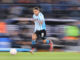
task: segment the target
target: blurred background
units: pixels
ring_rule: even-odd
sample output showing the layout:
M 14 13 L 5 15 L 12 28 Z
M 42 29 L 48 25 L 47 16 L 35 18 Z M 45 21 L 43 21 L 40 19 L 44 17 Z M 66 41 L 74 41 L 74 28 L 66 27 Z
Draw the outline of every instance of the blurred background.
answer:
M 33 7 L 38 7 L 40 8 L 42 13 L 44 14 L 47 27 L 47 38 L 53 41 L 54 45 L 55 52 L 56 51 L 80 51 L 80 0 L 0 0 L 0 51 L 8 51 L 5 49 L 10 48 L 23 48 L 30 49 L 31 47 L 31 39 L 32 41 L 31 37 L 34 29 L 34 24 L 30 21 L 26 21 L 28 17 L 29 18 L 28 20 L 32 18 L 33 13 L 32 11 Z M 42 46 L 40 47 L 37 48 L 39 49 L 43 48 Z M 47 49 L 46 47 L 45 49 Z

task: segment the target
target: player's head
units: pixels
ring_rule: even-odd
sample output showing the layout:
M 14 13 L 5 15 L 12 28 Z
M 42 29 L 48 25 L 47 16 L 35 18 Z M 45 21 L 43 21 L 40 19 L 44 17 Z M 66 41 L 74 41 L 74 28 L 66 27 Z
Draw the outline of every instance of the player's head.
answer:
M 40 11 L 40 8 L 36 7 L 34 8 L 33 9 L 33 13 L 36 15 L 38 15 Z

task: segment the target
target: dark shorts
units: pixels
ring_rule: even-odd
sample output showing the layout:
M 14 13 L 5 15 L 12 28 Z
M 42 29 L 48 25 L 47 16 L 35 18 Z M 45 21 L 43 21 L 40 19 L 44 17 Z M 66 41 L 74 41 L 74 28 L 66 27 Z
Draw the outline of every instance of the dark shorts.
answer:
M 37 35 L 37 39 L 38 39 L 40 38 L 44 40 L 46 37 L 46 30 L 39 30 L 41 31 L 38 30 L 34 33 Z

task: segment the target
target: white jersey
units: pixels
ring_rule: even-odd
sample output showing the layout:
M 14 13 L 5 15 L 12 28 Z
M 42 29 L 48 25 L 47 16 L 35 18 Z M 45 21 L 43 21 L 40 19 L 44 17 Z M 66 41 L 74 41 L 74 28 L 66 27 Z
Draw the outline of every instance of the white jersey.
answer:
M 34 31 L 39 30 L 43 30 L 44 29 L 45 31 L 46 27 L 45 22 L 44 15 L 40 12 L 37 17 L 34 13 L 33 18 L 35 21 L 36 19 L 35 23 L 35 27 Z M 38 23 L 40 22 L 37 21 L 43 21 L 43 24 L 42 25 Z

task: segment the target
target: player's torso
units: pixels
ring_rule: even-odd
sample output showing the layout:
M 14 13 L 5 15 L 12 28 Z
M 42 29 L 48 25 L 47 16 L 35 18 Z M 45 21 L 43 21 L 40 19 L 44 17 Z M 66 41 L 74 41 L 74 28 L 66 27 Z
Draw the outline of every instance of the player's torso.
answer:
M 35 21 L 35 30 L 41 30 L 46 29 L 45 21 L 44 20 L 42 25 L 39 24 L 41 23 L 37 22 L 40 21 L 40 13 L 38 16 L 34 15 L 34 19 L 39 20 L 37 21 Z

